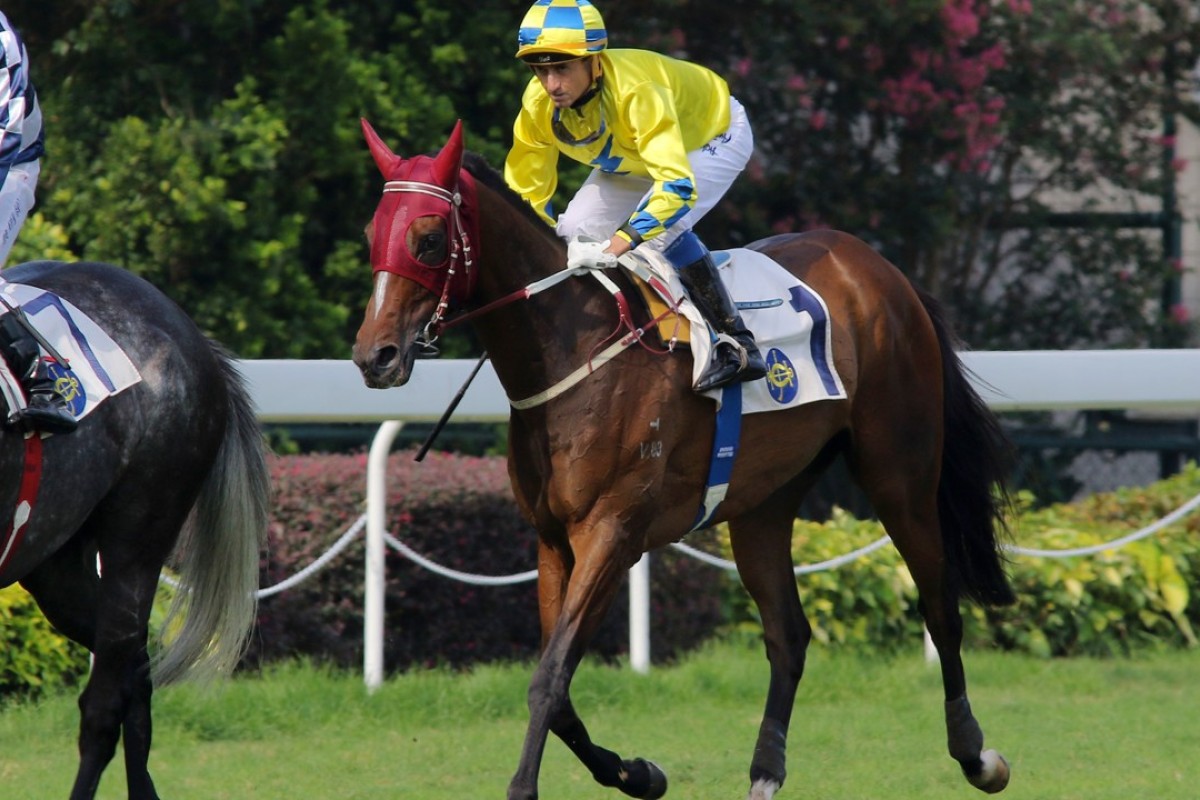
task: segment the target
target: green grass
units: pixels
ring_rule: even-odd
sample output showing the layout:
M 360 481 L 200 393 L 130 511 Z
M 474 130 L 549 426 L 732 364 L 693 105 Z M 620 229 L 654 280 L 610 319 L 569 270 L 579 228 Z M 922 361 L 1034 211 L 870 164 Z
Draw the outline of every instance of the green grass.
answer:
M 530 665 L 483 668 L 465 675 L 436 671 L 399 676 L 368 697 L 357 675 L 300 666 L 280 668 L 263 677 L 242 677 L 210 691 L 178 686 L 156 694 L 152 771 L 161 794 L 169 800 L 329 798 L 333 800 L 466 798 L 502 798 L 517 761 L 526 722 L 525 695 Z M 1013 781 L 1003 796 L 1012 800 L 1191 800 L 1200 795 L 1200 652 L 1174 652 L 1123 660 L 1044 661 L 1017 655 L 973 653 L 966 658 L 972 703 L 988 738 L 1013 764 Z M 916 651 L 903 657 L 871 660 L 813 649 L 791 728 L 788 782 L 777 797 L 783 800 L 932 800 L 983 797 L 963 780 L 946 750 L 939 675 Z M 655 668 L 648 677 L 587 662 L 576 677 L 572 696 L 596 741 L 625 755 L 649 757 L 666 769 L 672 799 L 744 798 L 748 786 L 747 769 L 765 694 L 767 671 L 760 649 L 727 644 L 709 649 L 672 668 Z M 75 768 L 76 707 L 73 693 L 0 710 L 0 797 L 18 800 L 67 797 Z M 539 783 L 543 800 L 624 797 L 596 786 L 560 742 L 550 738 Z M 125 797 L 123 767 L 118 756 L 104 777 L 101 800 Z

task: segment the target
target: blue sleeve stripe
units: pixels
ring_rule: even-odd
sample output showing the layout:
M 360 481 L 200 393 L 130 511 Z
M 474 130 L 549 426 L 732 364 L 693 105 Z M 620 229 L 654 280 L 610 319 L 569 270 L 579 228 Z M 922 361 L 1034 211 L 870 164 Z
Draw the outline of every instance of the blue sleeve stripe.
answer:
M 694 198 L 694 185 L 690 179 L 685 178 L 677 180 L 663 183 L 663 190 L 677 196 L 690 206 Z
M 644 238 L 649 233 L 662 225 L 655 217 L 643 211 L 638 211 L 629 221 L 630 226 Z
M 667 219 L 663 223 L 663 228 L 669 228 L 681 220 L 686 214 L 690 212 L 692 208 L 690 204 L 685 204 Z

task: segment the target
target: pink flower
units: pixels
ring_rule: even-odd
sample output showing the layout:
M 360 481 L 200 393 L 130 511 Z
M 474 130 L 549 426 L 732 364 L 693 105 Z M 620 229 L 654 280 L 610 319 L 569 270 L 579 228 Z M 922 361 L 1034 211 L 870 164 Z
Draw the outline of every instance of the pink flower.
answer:
M 1176 323 L 1182 325 L 1186 324 L 1190 318 L 1190 312 L 1188 308 L 1181 303 L 1175 303 L 1170 308 L 1170 318 Z
M 986 49 L 979 54 L 979 60 L 984 64 L 991 69 L 1001 69 L 1006 65 L 1007 60 L 1003 45 L 998 43 Z
M 747 57 L 739 60 L 735 63 L 734 68 L 735 73 L 740 77 L 745 78 L 750 74 L 752 65 L 751 59 Z
M 942 9 L 941 16 L 951 42 L 956 45 L 961 45 L 978 35 L 979 29 L 979 17 L 974 10 L 971 0 L 952 0 Z
M 813 113 L 810 119 L 810 126 L 813 130 L 818 131 L 823 130 L 826 126 L 828 120 L 826 111 L 818 110 Z
M 982 87 L 988 75 L 988 67 L 980 60 L 972 60 L 964 59 L 958 62 L 955 76 L 959 85 L 968 92 L 972 92 Z

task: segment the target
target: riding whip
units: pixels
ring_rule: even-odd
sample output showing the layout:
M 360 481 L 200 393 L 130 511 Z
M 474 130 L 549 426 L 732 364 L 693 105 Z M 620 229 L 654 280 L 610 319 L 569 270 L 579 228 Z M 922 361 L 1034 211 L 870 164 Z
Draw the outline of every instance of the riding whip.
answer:
M 467 389 L 488 357 L 486 352 L 484 352 L 458 391 L 416 455 L 414 460 L 418 462 L 422 461 L 438 435 L 447 423 L 464 396 Z

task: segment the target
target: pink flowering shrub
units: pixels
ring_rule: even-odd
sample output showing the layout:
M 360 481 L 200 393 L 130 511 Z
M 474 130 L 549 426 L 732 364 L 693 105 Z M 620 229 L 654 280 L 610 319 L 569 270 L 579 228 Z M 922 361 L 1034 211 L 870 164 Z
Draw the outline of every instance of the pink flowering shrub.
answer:
M 389 458 L 387 530 L 418 553 L 443 567 L 475 575 L 506 576 L 536 568 L 536 534 L 516 510 L 503 458 L 466 456 L 431 452 L 421 464 L 413 461 L 411 452 L 397 452 Z M 535 658 L 540 645 L 536 580 L 508 586 L 476 586 L 436 575 L 387 548 L 385 665 L 391 670 L 439 664 L 463 666 L 478 662 Z M 263 560 L 261 586 L 271 587 L 295 574 L 321 556 L 365 511 L 366 455 L 276 456 L 271 463 L 275 492 L 267 553 Z M 255 664 L 301 656 L 356 669 L 362 663 L 364 547 L 362 534 L 339 556 L 299 585 L 261 600 L 257 628 L 246 663 Z M 652 565 L 652 629 L 654 657 L 668 659 L 704 641 L 721 623 L 722 572 L 669 550 L 654 554 Z M 611 659 L 628 651 L 627 591 L 622 591 L 589 652 Z
M 752 13 L 720 3 L 673 24 L 675 52 L 717 69 L 746 108 L 755 136 L 755 159 L 720 207 L 697 227 L 711 247 L 734 247 L 774 234 L 830 227 L 858 234 L 946 305 L 962 338 L 976 349 L 1180 346 L 1200 329 L 1163 303 L 1179 276 L 1161 267 L 1169 244 L 1151 213 L 1121 217 L 1113 211 L 1163 209 L 1165 184 L 1189 168 L 1186 153 L 1175 152 L 1167 114 L 1200 122 L 1191 72 L 1200 54 L 1200 20 L 1189 0 L 1103 0 L 1035 5 L 1028 0 L 875 0 L 858 4 L 811 0 L 804 3 L 757 3 Z M 676 19 L 677 0 L 608 0 L 606 18 L 640 20 L 636 31 L 623 30 L 623 41 L 634 47 L 641 28 L 654 29 L 656 20 Z

